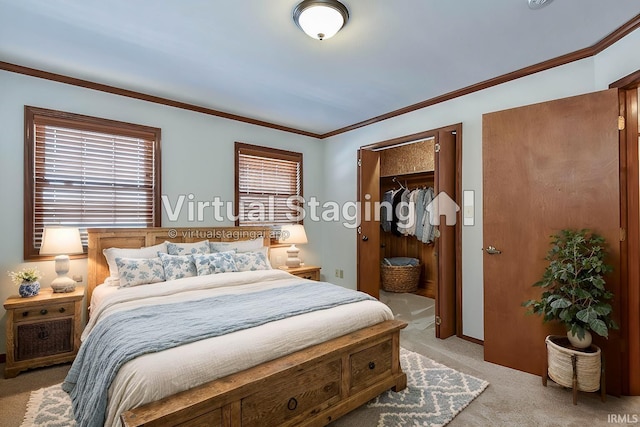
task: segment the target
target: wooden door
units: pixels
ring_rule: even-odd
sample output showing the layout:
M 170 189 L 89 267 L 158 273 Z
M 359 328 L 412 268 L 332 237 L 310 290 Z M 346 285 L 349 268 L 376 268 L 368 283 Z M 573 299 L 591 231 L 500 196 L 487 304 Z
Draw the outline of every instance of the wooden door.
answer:
M 438 272 L 436 302 L 436 337 L 444 339 L 456 334 L 456 267 L 455 263 L 456 257 L 456 226 L 446 223 L 445 219 L 441 218 L 439 229 L 440 237 L 436 239 L 438 262 Z M 449 131 L 440 131 L 437 138 L 438 148 L 435 154 L 435 193 L 440 198 L 445 192 L 452 201 L 457 200 L 456 187 L 456 136 Z M 456 220 L 461 220 L 459 211 Z
M 374 210 L 375 203 L 380 201 L 380 157 L 378 152 L 360 148 L 358 152 L 358 201 L 360 205 L 360 224 L 357 235 L 357 289 L 379 299 L 380 277 L 380 222 Z
M 618 95 L 616 89 L 487 114 L 483 116 L 483 189 L 484 247 L 493 246 L 502 253 L 491 255 L 484 251 L 484 342 L 485 360 L 539 375 L 543 372 L 546 353 L 544 338 L 551 333 L 566 333 L 561 325 L 543 324 L 539 316 L 526 316 L 522 301 L 540 296 L 540 289 L 531 287 L 541 276 L 546 265 L 544 258 L 550 247 L 549 236 L 565 228 L 589 228 L 606 238 L 610 253 L 608 261 L 616 270 L 608 277 L 607 286 L 617 297 L 612 303 L 617 322 L 620 315 L 620 181 L 618 137 Z M 620 331 L 610 331 L 609 340 L 602 339 L 594 334 L 594 343 L 602 348 L 606 357 L 607 392 L 619 395 L 621 388 L 621 358 Z

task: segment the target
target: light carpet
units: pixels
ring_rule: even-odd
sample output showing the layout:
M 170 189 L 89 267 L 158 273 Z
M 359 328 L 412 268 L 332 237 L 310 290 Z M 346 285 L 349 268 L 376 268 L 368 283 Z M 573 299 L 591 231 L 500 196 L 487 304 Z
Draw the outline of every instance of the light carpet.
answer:
M 445 426 L 488 386 L 488 382 L 447 367 L 419 354 L 401 348 L 400 357 L 402 367 L 407 376 L 407 389 L 397 393 L 392 391 L 386 392 L 342 419 L 336 421 L 335 426 L 347 422 L 351 425 L 372 425 L 371 421 L 377 420 L 377 427 L 430 426 Z M 71 412 L 71 403 L 68 395 L 58 385 L 33 391 L 30 396 L 25 417 L 21 427 L 70 427 L 75 425 Z

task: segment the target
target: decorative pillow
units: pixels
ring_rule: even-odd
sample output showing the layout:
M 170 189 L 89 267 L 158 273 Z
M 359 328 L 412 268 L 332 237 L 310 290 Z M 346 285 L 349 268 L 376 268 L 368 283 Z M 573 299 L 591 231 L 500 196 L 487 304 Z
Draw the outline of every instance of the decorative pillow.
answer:
M 221 252 L 234 250 L 239 253 L 244 252 L 256 251 L 264 246 L 264 239 L 261 237 L 256 239 L 248 240 L 240 240 L 229 242 L 209 242 L 211 252 Z
M 120 286 L 118 267 L 116 262 L 116 258 L 148 259 L 157 257 L 159 253 L 167 253 L 167 247 L 165 243 L 161 243 L 153 246 L 138 248 L 140 249 L 122 248 L 109 248 L 102 250 L 110 270 L 110 275 L 104 283 L 114 286 Z
M 181 255 L 206 254 L 211 252 L 209 246 L 209 240 L 204 240 L 204 241 L 192 243 L 181 243 L 165 242 L 167 246 L 167 253 L 171 255 Z
M 250 252 L 236 253 L 234 257 L 236 265 L 238 271 L 245 271 L 268 270 L 272 268 L 266 256 L 265 251 L 257 251 L 255 252 Z
M 164 270 L 160 258 L 141 259 L 129 258 L 116 258 L 116 262 L 120 277 L 120 287 L 129 287 L 160 282 L 165 281 Z
M 197 276 L 197 271 L 193 259 L 190 255 L 171 255 L 160 253 L 158 255 L 162 263 L 166 280 L 173 280 L 188 277 Z
M 199 254 L 191 255 L 194 261 L 197 271 L 198 276 L 229 272 L 237 272 L 238 270 L 234 259 L 235 251 L 227 251 L 225 252 L 221 252 L 206 254 Z

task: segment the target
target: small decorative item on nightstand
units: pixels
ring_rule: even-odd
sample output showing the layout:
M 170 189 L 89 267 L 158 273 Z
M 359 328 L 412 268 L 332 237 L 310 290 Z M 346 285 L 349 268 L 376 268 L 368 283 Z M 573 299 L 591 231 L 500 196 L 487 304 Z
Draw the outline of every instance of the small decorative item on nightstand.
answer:
M 17 272 L 10 272 L 8 273 L 13 283 L 19 286 L 19 293 L 21 297 L 31 297 L 37 295 L 40 290 L 40 286 L 39 279 L 43 276 L 37 268 L 24 268 Z

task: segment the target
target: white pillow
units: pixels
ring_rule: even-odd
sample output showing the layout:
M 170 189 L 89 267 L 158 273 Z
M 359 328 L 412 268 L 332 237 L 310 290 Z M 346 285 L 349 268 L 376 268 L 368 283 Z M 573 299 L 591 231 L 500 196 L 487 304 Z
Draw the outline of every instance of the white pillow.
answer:
M 203 240 L 203 241 L 192 243 L 176 243 L 167 241 L 165 242 L 167 246 L 168 254 L 173 255 L 182 255 L 199 254 L 203 254 L 210 253 L 209 244 L 209 240 Z
M 166 281 L 165 280 L 163 265 L 159 258 L 140 259 L 132 258 L 124 258 L 118 257 L 116 260 L 120 277 L 120 287 L 129 287 Z
M 113 286 L 120 286 L 118 267 L 116 262 L 116 258 L 148 259 L 157 257 L 159 253 L 167 253 L 167 248 L 165 243 L 161 243 L 156 245 L 137 249 L 127 248 L 111 248 L 103 249 L 103 253 L 106 259 L 110 272 L 110 276 L 105 280 L 105 284 Z
M 211 252 L 222 252 L 229 251 L 233 250 L 240 253 L 245 252 L 250 252 L 258 250 L 264 247 L 264 239 L 261 237 L 250 240 L 241 240 L 229 242 L 209 242 Z

